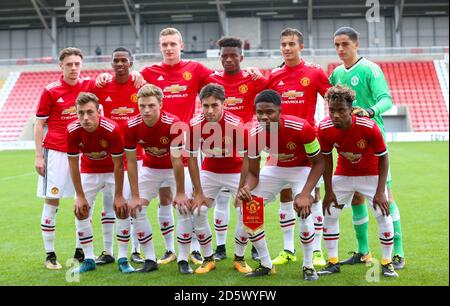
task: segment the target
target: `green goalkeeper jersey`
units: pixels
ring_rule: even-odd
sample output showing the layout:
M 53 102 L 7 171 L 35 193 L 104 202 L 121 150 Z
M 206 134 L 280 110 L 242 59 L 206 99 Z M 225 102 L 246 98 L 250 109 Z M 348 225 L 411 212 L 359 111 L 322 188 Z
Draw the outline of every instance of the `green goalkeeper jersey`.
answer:
M 347 69 L 342 65 L 338 66 L 332 73 L 329 79 L 330 82 L 333 86 L 339 84 L 349 87 L 355 91 L 356 96 L 352 106 L 357 106 L 365 109 L 370 108 L 374 111 L 374 119 L 384 135 L 384 122 L 381 115 L 392 107 L 392 98 L 384 75 L 380 67 L 376 64 L 362 57 L 351 68 Z

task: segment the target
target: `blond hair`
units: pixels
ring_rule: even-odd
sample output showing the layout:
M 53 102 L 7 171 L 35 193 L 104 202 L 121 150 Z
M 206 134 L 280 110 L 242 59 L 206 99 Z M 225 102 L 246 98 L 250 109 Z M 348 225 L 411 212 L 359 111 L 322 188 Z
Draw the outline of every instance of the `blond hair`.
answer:
M 161 89 L 158 87 L 151 84 L 145 84 L 138 92 L 138 100 L 139 98 L 148 97 L 154 97 L 161 103 L 163 97 L 163 93 Z
M 86 103 L 92 102 L 96 105 L 96 109 L 99 109 L 99 101 L 96 95 L 92 93 L 84 92 L 80 92 L 76 100 L 76 106 L 83 105 L 88 104 Z
M 67 57 L 71 55 L 75 55 L 81 57 L 79 58 L 83 59 L 83 55 L 80 49 L 73 47 L 63 48 L 59 53 L 59 61 L 61 62 L 63 61 L 65 57 Z
M 160 31 L 160 37 L 164 36 L 173 35 L 178 35 L 180 39 L 181 42 L 182 40 L 182 36 L 180 32 L 175 28 L 174 28 L 168 27 L 170 28 L 166 28 Z

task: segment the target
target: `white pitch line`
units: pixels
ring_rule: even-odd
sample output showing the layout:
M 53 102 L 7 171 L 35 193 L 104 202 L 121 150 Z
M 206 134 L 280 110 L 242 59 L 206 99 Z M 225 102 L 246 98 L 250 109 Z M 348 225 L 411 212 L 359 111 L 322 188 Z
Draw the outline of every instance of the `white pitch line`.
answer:
M 30 173 L 26 173 L 18 175 L 6 177 L 0 178 L 0 181 L 5 181 L 21 177 L 28 176 L 29 176 L 35 173 L 36 172 L 28 172 Z

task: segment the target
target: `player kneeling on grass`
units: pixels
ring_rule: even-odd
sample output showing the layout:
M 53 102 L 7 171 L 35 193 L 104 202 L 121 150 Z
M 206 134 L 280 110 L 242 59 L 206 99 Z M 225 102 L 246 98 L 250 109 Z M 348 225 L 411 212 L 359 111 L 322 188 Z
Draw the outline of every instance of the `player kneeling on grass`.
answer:
M 158 269 L 152 237 L 151 225 L 147 216 L 147 208 L 151 200 L 158 196 L 158 192 L 162 186 L 169 186 L 171 193 L 176 185 L 176 195 L 173 201 L 174 206 L 189 206 L 184 189 L 184 169 L 182 160 L 183 130 L 174 127 L 176 133 L 172 133 L 173 126 L 180 121 L 176 116 L 161 110 L 163 94 L 162 89 L 150 84 L 146 84 L 138 92 L 138 106 L 141 114 L 129 120 L 124 133 L 124 138 L 128 169 L 128 175 L 131 192 L 130 209 L 134 224 L 145 260 L 143 267 L 136 272 L 150 272 Z M 138 144 L 144 149 L 143 166 L 139 174 L 137 168 L 137 156 L 136 151 Z
M 210 225 L 208 219 L 208 210 L 212 205 L 222 188 L 230 190 L 232 196 L 235 196 L 247 169 L 246 145 L 244 137 L 246 133 L 242 119 L 224 110 L 225 92 L 223 86 L 216 84 L 208 84 L 200 91 L 200 97 L 203 113 L 193 118 L 190 122 L 189 142 L 186 146 L 186 150 L 189 154 L 189 170 L 194 190 L 194 197 L 191 210 L 194 216 L 194 230 L 200 243 L 204 258 L 202 265 L 195 270 L 195 274 L 203 274 L 215 269 L 215 260 L 212 248 L 212 237 Z M 243 227 L 241 209 L 237 207 L 238 218 L 235 235 L 235 247 L 234 268 L 242 273 L 248 273 L 252 271 L 244 259 L 245 248 L 248 242 L 248 237 Z M 198 170 L 197 156 L 199 147 L 205 157 L 202 163 L 202 170 Z
M 250 130 L 248 140 L 248 147 L 249 167 L 244 186 L 239 190 L 238 198 L 243 201 L 250 201 L 253 195 L 263 198 L 265 204 L 272 202 L 285 186 L 291 187 L 294 198 L 294 208 L 298 215 L 300 230 L 300 237 L 303 253 L 303 276 L 305 280 L 317 280 L 318 276 L 313 266 L 313 258 L 315 230 L 311 210 L 314 198 L 311 194 L 323 172 L 324 164 L 323 158 L 320 153 L 320 147 L 313 127 L 306 120 L 293 116 L 281 114 L 281 97 L 275 90 L 265 90 L 256 96 L 255 100 L 256 116 L 258 121 L 255 127 Z M 265 239 L 264 229 L 259 229 L 252 233 L 249 232 L 249 237 L 258 252 L 261 265 L 247 276 L 261 276 L 273 273 L 272 263 Z M 260 170 L 261 153 L 263 150 L 270 154 L 265 166 Z
M 67 134 L 68 155 L 70 172 L 76 193 L 74 209 L 76 220 L 77 233 L 85 256 L 84 262 L 73 271 L 77 273 L 82 273 L 96 269 L 93 242 L 93 231 L 91 221 L 94 201 L 98 192 L 106 188 L 115 188 L 113 207 L 118 218 L 117 228 L 119 240 L 119 270 L 123 272 L 131 272 L 135 270 L 128 264 L 127 254 L 130 226 L 127 204 L 122 194 L 124 174 L 123 169 L 123 141 L 118 125 L 113 121 L 99 115 L 99 107 L 98 98 L 92 93 L 80 93 L 76 101 L 76 109 L 78 120 L 68 125 Z M 82 152 L 81 163 L 79 167 L 79 152 Z
M 325 193 L 323 204 L 325 218 L 324 223 L 324 238 L 329 257 L 327 266 L 319 271 L 319 275 L 325 275 L 340 272 L 340 267 L 338 258 L 339 218 L 343 207 L 350 205 L 355 192 L 359 192 L 369 200 L 378 224 L 378 233 L 381 244 L 382 254 L 382 272 L 385 277 L 397 277 L 391 259 L 394 238 L 392 221 L 389 210 L 389 205 L 386 195 L 386 185 L 388 169 L 388 155 L 386 146 L 379 128 L 373 120 L 352 115 L 352 106 L 355 96 L 354 90 L 338 85 L 327 90 L 325 98 L 329 106 L 329 117 L 320 122 L 318 133 L 323 154 L 325 158 L 325 169 L 324 173 Z M 337 167 L 333 177 L 333 163 L 332 152 L 334 146 L 339 154 Z

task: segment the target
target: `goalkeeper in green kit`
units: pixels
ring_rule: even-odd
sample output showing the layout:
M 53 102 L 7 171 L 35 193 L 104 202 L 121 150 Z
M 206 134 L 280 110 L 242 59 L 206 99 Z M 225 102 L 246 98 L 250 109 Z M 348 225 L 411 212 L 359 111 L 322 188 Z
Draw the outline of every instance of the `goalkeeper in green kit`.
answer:
M 334 45 L 339 58 L 343 61 L 343 65 L 338 66 L 332 73 L 329 79 L 332 86 L 339 84 L 344 85 L 355 91 L 356 97 L 353 103 L 354 110 L 353 113 L 358 116 L 364 116 L 372 119 L 377 123 L 386 141 L 384 126 L 384 122 L 381 115 L 392 107 L 392 98 L 386 80 L 382 71 L 378 65 L 358 55 L 359 41 L 359 33 L 351 27 L 341 27 L 334 34 Z M 358 251 L 353 253 L 350 258 L 340 263 L 343 264 L 369 263 L 372 259 L 369 249 L 368 242 L 368 208 L 364 203 L 365 199 L 361 194 L 355 193 L 352 203 L 353 223 L 358 243 Z M 399 212 L 392 193 L 391 186 L 392 181 L 389 171 L 387 184 L 388 194 L 388 198 L 390 205 L 390 213 L 392 217 L 394 228 L 394 250 L 392 260 L 395 270 L 403 269 L 405 262 L 402 240 L 402 235 Z

